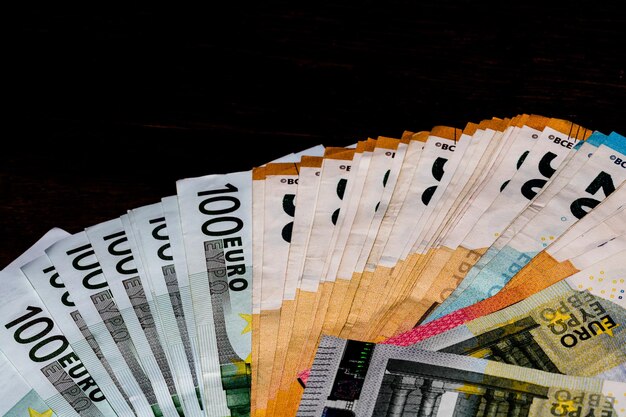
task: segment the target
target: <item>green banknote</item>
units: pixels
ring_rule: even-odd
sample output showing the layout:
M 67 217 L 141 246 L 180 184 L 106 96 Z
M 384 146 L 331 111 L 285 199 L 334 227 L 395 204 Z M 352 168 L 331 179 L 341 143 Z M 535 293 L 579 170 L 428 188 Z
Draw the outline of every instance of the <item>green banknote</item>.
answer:
M 173 253 L 170 242 L 168 229 L 161 202 L 131 210 L 128 217 L 131 231 L 125 223 L 126 235 L 134 234 L 134 240 L 130 241 L 132 250 L 140 253 L 144 272 L 143 276 L 148 283 L 152 293 L 154 312 L 161 324 L 163 338 L 162 343 L 168 352 L 172 369 L 177 379 L 184 404 L 185 413 L 187 417 L 199 417 L 203 415 L 201 407 L 200 386 L 196 369 L 194 353 L 187 325 L 181 292 L 178 282 Z
M 194 359 L 193 363 L 195 370 L 191 375 L 195 374 L 194 381 L 196 381 L 202 393 L 204 392 L 203 385 L 201 367 L 199 359 L 199 353 L 196 322 L 193 309 L 187 264 L 180 218 L 180 212 L 178 204 L 178 199 L 175 195 L 166 197 L 161 200 L 164 218 L 167 225 L 168 241 L 172 253 L 174 269 L 182 306 L 182 310 L 181 314 L 186 324 L 187 334 Z M 181 336 L 185 342 L 184 331 L 181 329 Z M 169 283 L 172 278 L 168 278 Z M 176 316 L 178 321 L 180 316 Z
M 110 358 L 106 358 L 101 348 L 89 330 L 68 293 L 60 276 L 52 264 L 48 256 L 44 254 L 21 267 L 22 271 L 35 289 L 53 318 L 67 339 L 75 353 L 79 356 L 119 416 L 134 416 L 135 412 L 132 403 L 123 386 L 111 368 L 109 362 Z
M 89 227 L 85 230 L 102 270 L 112 296 L 127 327 L 138 359 L 153 387 L 160 409 L 165 417 L 174 417 L 184 414 L 183 407 L 175 378 L 161 342 L 160 325 L 153 313 L 154 308 L 149 283 L 145 280 L 141 264 L 135 258 L 131 245 L 132 235 L 130 239 L 124 230 L 122 218 L 117 218 Z
M 81 360 L 71 347 L 68 341 L 36 292 L 20 269 L 8 268 L 0 273 L 0 282 L 5 296 L 0 306 L 0 349 L 26 381 L 46 403 L 47 407 L 42 413 L 50 409 L 62 416 L 74 416 L 113 417 L 117 415 L 107 400 L 104 394 Z M 55 236 L 47 242 L 51 244 L 60 237 Z
M 192 299 L 197 329 L 199 354 L 202 370 L 206 413 L 211 416 L 248 416 L 250 412 L 251 373 L 250 368 L 251 338 L 252 274 L 252 171 L 224 174 L 179 180 L 176 184 Z
M 141 417 L 161 417 L 163 414 L 160 408 L 151 383 L 136 356 L 136 349 L 130 336 L 129 330 L 112 295 L 97 258 L 85 232 L 80 232 L 61 240 L 48 248 L 46 252 L 65 287 L 69 296 L 75 305 L 72 315 L 72 319 L 80 329 L 87 343 L 93 338 L 106 358 L 112 372 L 127 394 L 137 415 Z

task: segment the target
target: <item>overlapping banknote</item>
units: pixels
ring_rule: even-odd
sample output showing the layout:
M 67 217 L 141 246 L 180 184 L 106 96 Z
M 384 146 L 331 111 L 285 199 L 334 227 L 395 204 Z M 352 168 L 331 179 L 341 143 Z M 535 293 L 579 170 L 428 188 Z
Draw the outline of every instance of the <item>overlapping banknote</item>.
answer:
M 350 146 L 316 146 L 239 172 L 180 179 L 175 194 L 71 234 L 55 227 L 0 273 L 3 301 L 0 305 L 0 364 L 4 378 L 0 386 L 0 415 L 11 416 L 378 416 L 626 416 L 626 283 L 626 138 L 615 132 L 601 132 L 564 120 L 524 113 L 510 118 L 493 118 L 459 127 L 435 126 L 431 130 L 360 139 Z
M 296 415 L 303 417 L 326 416 L 526 416 L 538 417 L 557 416 L 626 416 L 626 383 L 599 378 L 563 374 L 555 370 L 547 371 L 480 358 L 473 355 L 461 355 L 420 349 L 416 347 L 402 347 L 326 337 L 321 341 L 308 384 Z M 542 365 L 551 365 L 547 359 Z

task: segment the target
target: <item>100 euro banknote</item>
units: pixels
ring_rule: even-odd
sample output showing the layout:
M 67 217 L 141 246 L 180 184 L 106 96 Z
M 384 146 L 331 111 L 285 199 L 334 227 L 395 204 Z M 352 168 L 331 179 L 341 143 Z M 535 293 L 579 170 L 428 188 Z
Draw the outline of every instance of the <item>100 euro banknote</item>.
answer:
M 251 171 L 178 180 L 177 190 L 193 306 L 197 329 L 199 354 L 202 370 L 207 412 L 213 415 L 247 416 L 250 412 L 250 398 L 251 376 L 250 368 L 252 287 L 251 282 L 252 267 L 251 204 L 252 178 Z

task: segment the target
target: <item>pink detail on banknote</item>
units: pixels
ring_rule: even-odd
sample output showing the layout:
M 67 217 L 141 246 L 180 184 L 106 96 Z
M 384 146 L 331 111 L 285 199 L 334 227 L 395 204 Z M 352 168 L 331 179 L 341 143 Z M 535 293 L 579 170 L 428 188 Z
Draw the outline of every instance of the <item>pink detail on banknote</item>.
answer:
M 440 318 L 420 326 L 414 328 L 408 331 L 389 338 L 381 343 L 384 344 L 392 344 L 398 346 L 407 346 L 452 329 L 473 319 L 474 315 L 466 308 L 464 308 L 453 312 Z
M 409 331 L 394 336 L 385 340 L 380 344 L 392 344 L 398 346 L 407 346 L 452 329 L 478 317 L 474 310 L 470 306 L 451 313 L 440 318 L 420 326 L 414 328 Z M 298 379 L 305 385 L 310 374 L 310 369 L 301 371 L 298 375 Z
M 298 379 L 302 384 L 306 385 L 306 383 L 310 375 L 310 369 L 309 369 L 301 371 L 298 375 Z

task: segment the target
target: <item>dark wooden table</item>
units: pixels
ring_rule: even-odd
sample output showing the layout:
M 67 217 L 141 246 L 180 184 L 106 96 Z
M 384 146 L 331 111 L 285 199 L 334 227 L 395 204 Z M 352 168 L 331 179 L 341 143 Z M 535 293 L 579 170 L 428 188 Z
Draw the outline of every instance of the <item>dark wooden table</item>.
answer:
M 531 113 L 573 120 L 592 130 L 626 132 L 626 58 L 626 15 L 608 2 L 518 2 L 512 6 L 487 6 L 468 1 L 450 3 L 441 1 L 319 2 L 314 6 L 299 6 L 289 2 L 249 5 L 238 3 L 209 11 L 182 7 L 85 10 L 35 7 L 10 15 L 8 44 L 3 51 L 4 86 L 5 114 L 0 170 L 0 268 L 8 263 L 53 226 L 73 233 L 175 192 L 175 180 L 186 177 L 248 169 L 282 155 L 318 144 L 343 146 L 368 137 L 400 135 L 403 130 L 428 130 L 435 125 L 463 126 L 469 121 Z

